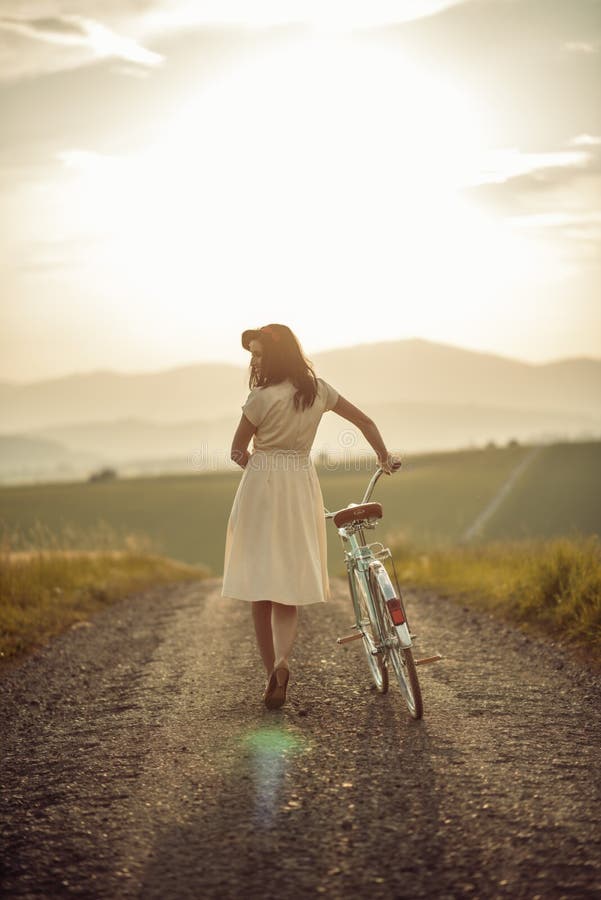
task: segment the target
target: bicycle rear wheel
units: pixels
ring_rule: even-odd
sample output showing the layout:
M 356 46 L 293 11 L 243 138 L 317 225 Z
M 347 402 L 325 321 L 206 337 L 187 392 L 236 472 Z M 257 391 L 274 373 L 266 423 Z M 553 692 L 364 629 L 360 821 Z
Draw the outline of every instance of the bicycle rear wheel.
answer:
M 383 637 L 388 649 L 387 653 L 409 712 L 414 719 L 421 719 L 423 715 L 423 701 L 415 664 L 411 648 L 402 648 L 379 580 L 371 574 L 370 584 L 374 600 L 381 612 L 383 632 Z M 390 582 L 390 596 L 396 596 L 397 592 L 392 587 Z M 399 597 L 406 621 L 406 616 L 402 598 Z M 381 576 L 389 580 L 385 569 Z
M 389 686 L 388 671 L 382 651 L 377 653 L 377 646 L 381 643 L 379 623 L 375 619 L 375 610 L 368 601 L 364 583 L 356 569 L 353 572 L 355 591 L 351 590 L 351 594 L 354 598 L 357 623 L 362 635 L 363 645 L 371 675 L 377 691 L 381 693 L 387 693 Z

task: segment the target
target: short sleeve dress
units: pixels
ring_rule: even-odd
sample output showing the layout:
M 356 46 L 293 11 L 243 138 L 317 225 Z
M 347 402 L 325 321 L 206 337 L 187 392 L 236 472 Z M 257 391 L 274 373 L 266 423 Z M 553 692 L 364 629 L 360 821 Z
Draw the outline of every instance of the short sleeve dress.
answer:
M 235 496 L 227 525 L 222 596 L 249 601 L 269 601 L 298 606 L 327 601 L 330 595 L 327 567 L 327 543 L 322 492 L 310 452 L 321 416 L 336 405 L 339 394 L 320 377 L 317 381 L 317 394 L 313 405 L 304 409 L 294 407 L 295 386 L 289 381 L 252 390 L 242 408 L 244 414 L 257 428 L 253 441 L 253 451 L 244 470 Z

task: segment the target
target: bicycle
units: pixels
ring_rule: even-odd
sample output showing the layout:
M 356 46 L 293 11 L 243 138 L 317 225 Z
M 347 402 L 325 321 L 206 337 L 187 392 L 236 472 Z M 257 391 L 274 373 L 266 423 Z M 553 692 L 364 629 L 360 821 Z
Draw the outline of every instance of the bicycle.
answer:
M 389 688 L 389 662 L 392 667 L 410 714 L 415 719 L 423 718 L 423 704 L 416 666 L 442 659 L 440 654 L 420 659 L 413 658 L 413 640 L 416 636 L 411 634 L 391 550 L 379 542 L 366 543 L 364 530 L 374 528 L 383 515 L 381 503 L 369 502 L 376 482 L 384 470 L 379 466 L 370 481 L 360 504 L 351 503 L 347 507 L 334 512 L 324 509 L 325 519 L 332 519 L 342 542 L 349 587 L 355 615 L 354 634 L 337 639 L 337 644 L 343 644 L 362 639 L 370 672 L 378 693 L 386 693 Z M 390 558 L 393 569 L 395 586 L 382 562 Z

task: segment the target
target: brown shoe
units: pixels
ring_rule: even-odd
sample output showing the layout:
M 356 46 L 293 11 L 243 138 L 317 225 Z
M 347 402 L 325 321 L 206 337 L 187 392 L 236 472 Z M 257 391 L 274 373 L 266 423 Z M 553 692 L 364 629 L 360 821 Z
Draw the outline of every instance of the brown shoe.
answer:
M 289 677 L 289 670 L 288 666 L 282 663 L 277 666 L 271 674 L 264 694 L 264 703 L 268 709 L 278 709 L 286 702 L 286 694 Z

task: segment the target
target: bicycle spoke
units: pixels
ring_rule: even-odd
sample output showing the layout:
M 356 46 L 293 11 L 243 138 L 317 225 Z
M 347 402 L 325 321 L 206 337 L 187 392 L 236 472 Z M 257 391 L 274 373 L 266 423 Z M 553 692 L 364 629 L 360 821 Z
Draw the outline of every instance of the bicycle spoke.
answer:
M 358 607 L 358 624 L 363 637 L 363 644 L 368 664 L 376 689 L 380 693 L 386 693 L 388 689 L 388 674 L 382 652 L 377 652 L 380 640 L 377 624 L 373 622 L 370 613 L 370 608 L 363 581 L 356 569 L 354 573 L 355 594 Z

